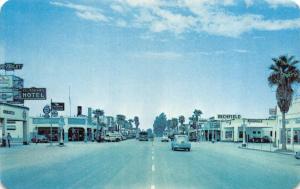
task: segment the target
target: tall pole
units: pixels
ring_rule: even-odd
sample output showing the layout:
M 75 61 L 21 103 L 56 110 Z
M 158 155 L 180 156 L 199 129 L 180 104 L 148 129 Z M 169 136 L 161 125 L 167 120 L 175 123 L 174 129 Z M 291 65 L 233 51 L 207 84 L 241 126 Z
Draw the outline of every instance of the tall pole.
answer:
M 71 102 L 70 89 L 70 85 L 69 88 L 69 106 L 70 118 L 71 116 Z
M 52 133 L 52 99 L 51 97 L 50 108 L 50 143 L 52 147 L 52 138 L 53 140 Z
M 246 138 L 245 140 L 246 134 L 246 129 L 245 118 L 243 118 L 243 140 L 242 147 L 246 147 Z

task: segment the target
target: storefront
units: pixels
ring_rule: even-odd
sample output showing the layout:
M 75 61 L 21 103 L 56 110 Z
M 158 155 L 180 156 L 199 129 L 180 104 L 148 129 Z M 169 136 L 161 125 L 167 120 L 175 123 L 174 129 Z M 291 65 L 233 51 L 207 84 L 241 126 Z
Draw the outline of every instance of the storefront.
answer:
M 245 119 L 239 118 L 241 119 L 228 120 L 222 121 L 221 124 L 221 140 L 223 141 L 238 142 L 242 142 L 243 140 L 243 132 L 245 129 L 245 137 L 246 141 L 251 142 L 266 142 L 269 141 L 270 143 L 273 135 L 273 128 L 274 128 L 276 124 L 276 120 L 274 119 L 249 119 L 243 118 Z
M 62 129 L 64 141 L 88 141 L 93 140 L 93 136 L 95 132 L 95 125 L 89 123 L 88 118 L 89 117 L 64 117 L 64 122 L 65 124 Z M 49 140 L 55 141 L 59 141 L 60 131 L 59 122 L 60 118 L 53 118 L 35 117 L 31 117 L 29 122 L 30 124 L 30 128 L 31 132 L 30 134 L 33 138 L 36 134 L 38 135 L 42 135 L 46 136 Z
M 296 144 L 300 144 L 300 96 L 299 96 L 295 98 L 294 98 L 292 102 L 291 106 L 287 114 L 286 115 L 286 132 L 287 136 L 286 140 L 287 144 L 292 144 L 290 145 Z M 277 116 L 278 114 L 277 121 L 277 127 L 273 129 L 278 133 L 281 133 L 282 131 L 282 115 L 278 107 L 277 110 Z M 280 135 L 276 136 L 274 136 L 274 140 L 275 140 L 280 144 L 282 143 Z
M 19 141 L 23 142 L 24 145 L 28 144 L 29 140 L 29 130 L 28 125 L 29 119 L 28 114 L 29 116 L 29 108 L 27 107 L 15 105 L 4 103 L 0 103 L 0 125 L 1 129 L 0 130 L 2 138 L 4 137 L 2 136 L 7 136 L 7 133 L 10 133 L 12 137 L 13 141 Z M 22 136 L 20 137 L 21 132 Z

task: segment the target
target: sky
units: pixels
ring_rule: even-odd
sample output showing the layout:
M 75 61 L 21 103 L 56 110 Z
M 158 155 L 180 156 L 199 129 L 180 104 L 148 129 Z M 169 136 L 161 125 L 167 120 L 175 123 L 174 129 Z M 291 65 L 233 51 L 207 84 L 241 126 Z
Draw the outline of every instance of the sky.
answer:
M 83 113 L 87 114 L 87 107 L 104 109 L 106 115 L 124 114 L 128 118 L 139 116 L 142 128 L 152 127 L 155 117 L 164 111 L 168 118 L 183 116 L 190 117 L 195 109 L 202 109 L 204 119 L 219 114 L 239 114 L 248 118 L 268 118 L 268 110 L 276 105 L 275 88 L 268 87 L 267 78 L 270 73 L 269 67 L 272 63 L 272 58 L 282 55 L 293 55 L 300 60 L 300 14 L 299 1 L 281 0 L 120 0 L 50 0 L 9 0 L 2 6 L 0 17 L 0 63 L 10 62 L 25 64 L 22 70 L 15 71 L 15 75 L 24 78 L 24 87 L 47 87 L 47 101 L 26 101 L 25 105 L 29 107 L 31 116 L 40 115 L 44 105 L 49 104 L 50 100 L 66 103 L 66 111 L 59 114 L 69 115 L 69 86 L 71 93 L 71 115 L 75 115 L 77 106 L 83 106 Z M 295 88 L 299 91 L 299 86 Z

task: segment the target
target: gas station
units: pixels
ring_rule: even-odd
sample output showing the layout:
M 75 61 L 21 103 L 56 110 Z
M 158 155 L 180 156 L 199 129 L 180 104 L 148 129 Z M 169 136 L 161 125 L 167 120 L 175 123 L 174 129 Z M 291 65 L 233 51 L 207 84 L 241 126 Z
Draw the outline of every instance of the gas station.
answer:
M 24 106 L 12 105 L 13 104 L 4 103 L 0 102 L 0 113 L 1 111 L 0 117 L 1 137 L 6 136 L 8 132 L 7 127 L 7 123 L 10 121 L 21 122 L 23 136 L 22 135 L 23 140 L 23 144 L 26 145 L 29 143 L 29 130 L 28 126 L 29 120 L 29 108 Z M 5 141 L 4 143 L 2 139 L 2 145 L 5 145 Z M 17 128 L 17 130 L 21 129 L 21 128 Z

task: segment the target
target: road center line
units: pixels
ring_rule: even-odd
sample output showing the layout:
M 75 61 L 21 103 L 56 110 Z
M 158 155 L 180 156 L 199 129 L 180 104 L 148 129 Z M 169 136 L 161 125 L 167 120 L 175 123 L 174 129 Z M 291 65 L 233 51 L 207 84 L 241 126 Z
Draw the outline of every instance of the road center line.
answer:
M 152 168 L 152 172 L 156 171 L 155 170 L 155 165 L 153 163 Z
M 154 156 L 152 154 L 152 160 L 154 160 Z

